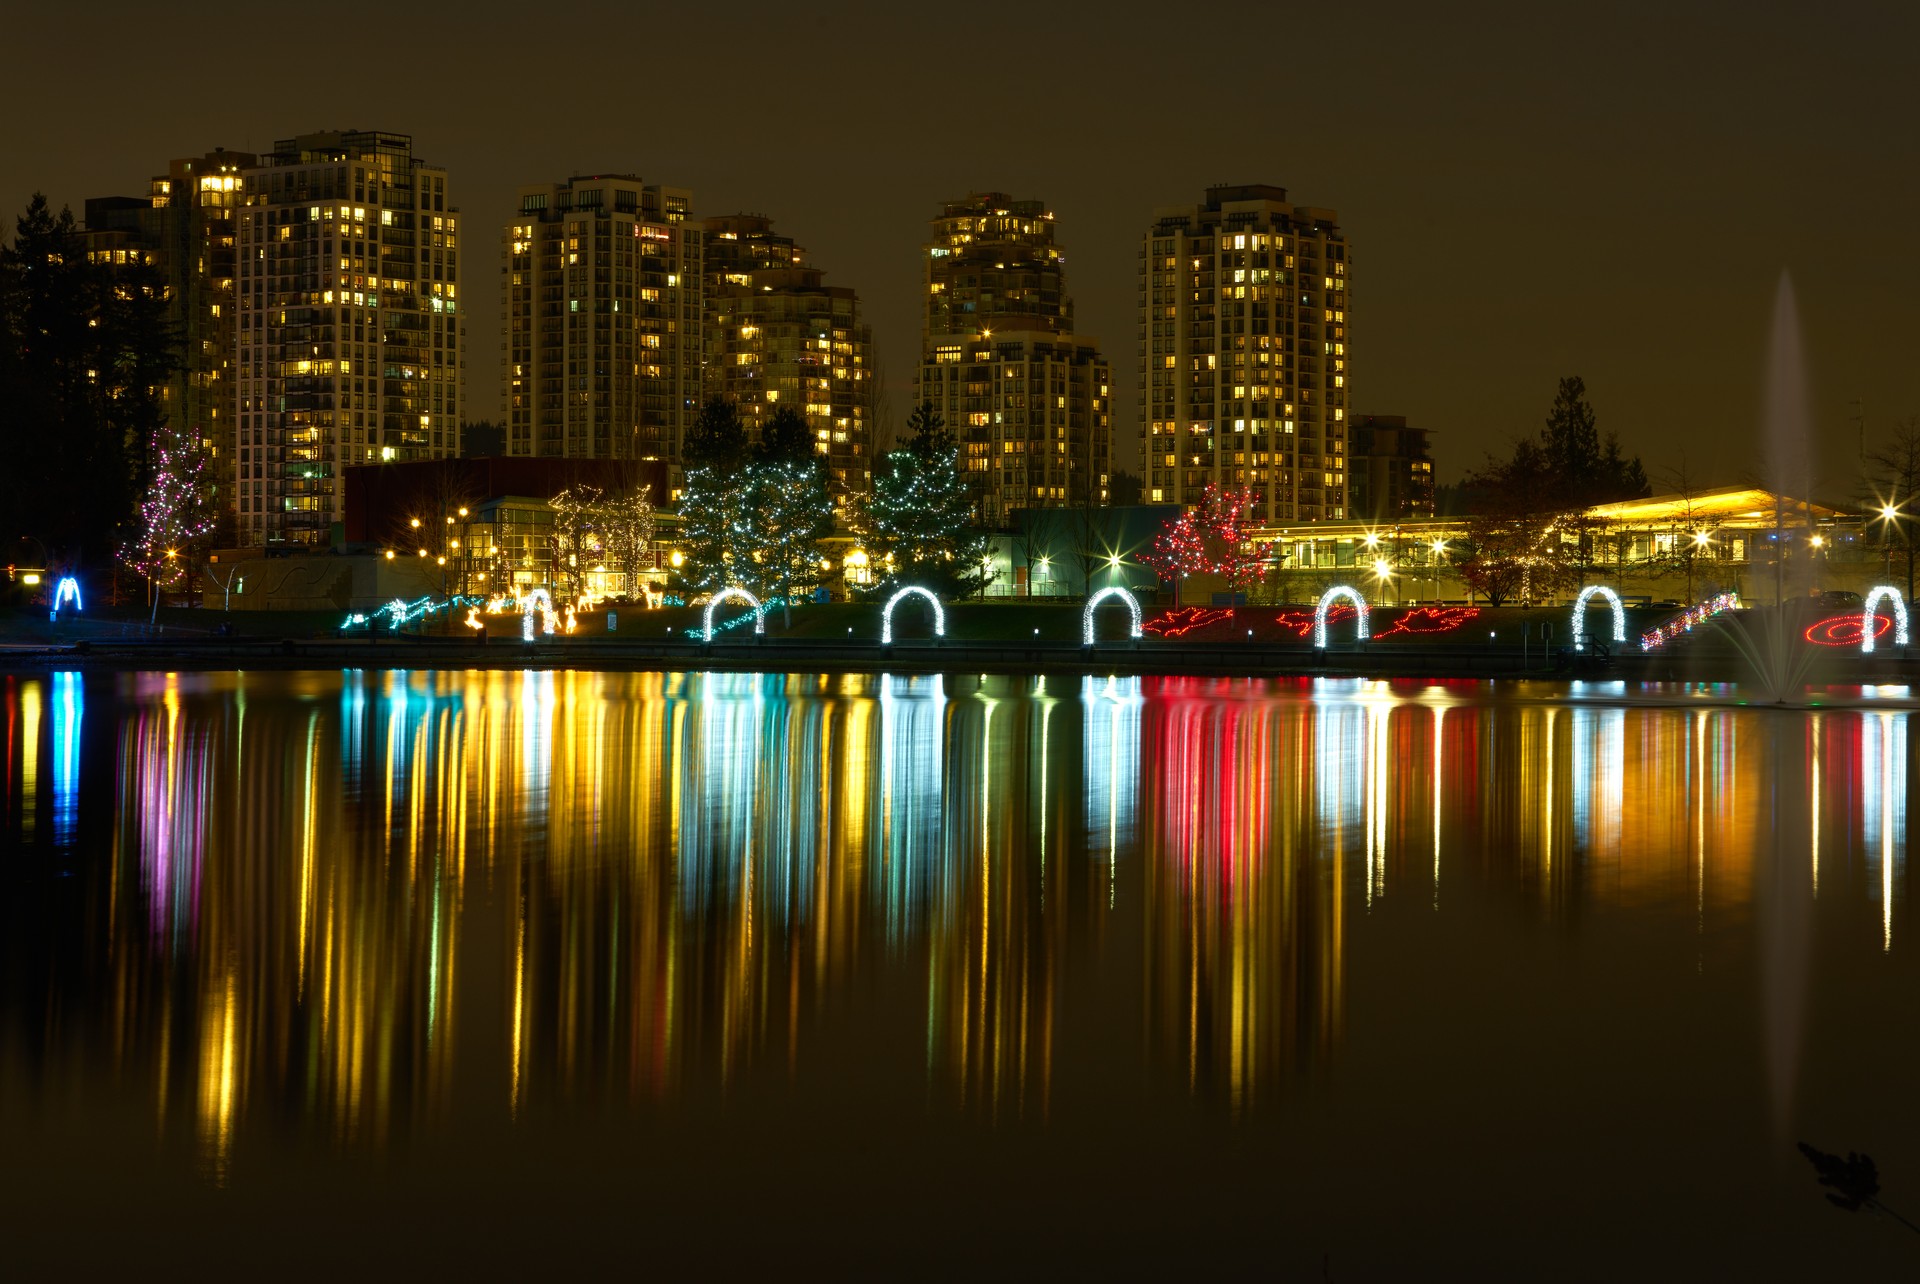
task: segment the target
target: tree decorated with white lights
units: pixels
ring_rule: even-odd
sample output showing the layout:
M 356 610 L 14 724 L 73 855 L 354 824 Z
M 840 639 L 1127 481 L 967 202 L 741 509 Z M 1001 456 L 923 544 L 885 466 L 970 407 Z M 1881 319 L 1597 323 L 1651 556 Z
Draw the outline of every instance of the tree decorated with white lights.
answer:
M 626 595 L 631 599 L 639 596 L 643 572 L 650 567 L 655 523 L 654 508 L 650 499 L 650 487 L 643 485 L 622 492 L 602 502 L 594 508 L 592 515 L 608 564 L 623 575 Z
M 1271 544 L 1254 540 L 1250 518 L 1255 509 L 1253 491 L 1244 487 L 1228 490 L 1209 483 L 1198 505 L 1166 523 L 1151 549 L 1139 559 L 1163 579 L 1175 582 L 1195 574 L 1215 576 L 1225 581 L 1233 592 L 1249 587 L 1259 579 L 1263 563 L 1270 554 Z
M 757 589 L 757 577 L 752 569 L 751 544 L 743 471 L 749 446 L 734 403 L 716 396 L 706 403 L 687 432 L 683 451 L 686 469 L 680 506 L 682 563 L 675 571 L 676 580 L 691 595 L 714 592 L 734 584 Z
M 874 493 L 867 507 L 874 553 L 893 558 L 886 584 L 916 584 L 932 588 L 948 600 L 980 591 L 990 577 L 988 538 L 974 527 L 974 500 L 959 469 L 957 443 L 929 401 L 916 408 L 907 422 L 911 435 L 906 445 L 884 455 L 875 473 Z
M 572 597 L 578 597 L 584 586 L 586 573 L 600 555 L 601 543 L 596 527 L 595 513 L 604 493 L 598 486 L 580 484 L 563 489 L 548 501 L 554 516 L 552 531 L 553 554 L 557 575 Z
M 754 577 L 742 581 L 764 601 L 778 601 L 788 619 L 793 596 L 809 594 L 825 575 L 821 542 L 833 532 L 833 508 L 826 467 L 814 460 L 787 459 L 758 459 L 746 469 L 745 502 L 750 561 Z
M 821 542 L 833 531 L 833 505 L 826 462 L 816 451 L 813 436 L 799 415 L 783 408 L 772 416 L 758 448 L 750 448 L 732 404 L 718 398 L 708 403 L 688 439 L 689 464 L 681 510 L 683 563 L 678 577 L 693 592 L 714 592 L 729 586 L 742 586 L 764 602 L 778 601 L 789 614 L 792 597 L 810 592 L 823 578 Z

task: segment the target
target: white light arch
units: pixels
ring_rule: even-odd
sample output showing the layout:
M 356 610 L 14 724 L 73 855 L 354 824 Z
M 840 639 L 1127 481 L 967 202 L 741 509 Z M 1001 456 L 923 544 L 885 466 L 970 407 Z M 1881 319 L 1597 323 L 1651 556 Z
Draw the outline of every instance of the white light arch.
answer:
M 1597 595 L 1602 596 L 1611 604 L 1613 622 L 1612 641 L 1625 644 L 1626 639 L 1624 607 L 1619 596 L 1612 588 L 1602 585 L 1591 585 L 1583 588 L 1577 597 L 1573 609 L 1572 625 L 1573 645 L 1575 651 L 1581 650 L 1585 640 L 1585 619 L 1590 599 Z
M 1107 598 L 1117 596 L 1123 599 L 1129 608 L 1131 616 L 1130 637 L 1136 639 L 1142 638 L 1142 614 L 1140 604 L 1130 591 L 1120 585 L 1110 585 L 1095 592 L 1087 601 L 1083 615 L 1083 645 L 1092 646 L 1095 640 L 1094 622 L 1096 609 Z
M 84 610 L 79 588 L 76 578 L 72 576 L 64 576 L 58 581 L 49 617 L 51 621 L 57 620 L 59 609 L 71 599 L 75 612 L 80 612 Z
M 522 636 L 524 642 L 530 643 L 535 640 L 534 617 L 536 609 L 543 611 L 543 632 L 551 635 L 554 631 L 554 611 L 551 597 L 544 588 L 532 588 L 522 602 L 523 619 Z
M 1352 602 L 1357 612 L 1357 639 L 1364 641 L 1370 637 L 1370 607 L 1362 594 L 1352 586 L 1338 585 L 1327 590 L 1321 597 L 1316 606 L 1313 625 L 1314 645 L 1316 649 L 1325 649 L 1327 645 L 1327 614 L 1332 604 L 1339 599 L 1345 598 Z
M 742 600 L 749 604 L 754 612 L 754 633 L 764 635 L 764 622 L 763 609 L 758 599 L 744 588 L 737 586 L 728 586 L 717 591 L 711 596 L 705 609 L 703 623 L 703 642 L 711 643 L 713 635 L 713 612 L 719 603 L 730 598 Z
M 886 646 L 892 643 L 891 619 L 896 606 L 902 599 L 912 595 L 923 597 L 931 606 L 934 614 L 934 633 L 936 637 L 944 637 L 944 610 L 936 595 L 924 587 L 910 585 L 901 587 L 888 599 L 883 610 L 881 643 Z
M 1893 601 L 1895 625 L 1895 645 L 1903 647 L 1909 645 L 1909 619 L 1907 607 L 1900 591 L 1894 587 L 1885 585 L 1873 588 L 1866 598 L 1862 618 L 1862 630 L 1861 652 L 1867 655 L 1875 651 L 1876 612 L 1881 599 L 1890 597 Z

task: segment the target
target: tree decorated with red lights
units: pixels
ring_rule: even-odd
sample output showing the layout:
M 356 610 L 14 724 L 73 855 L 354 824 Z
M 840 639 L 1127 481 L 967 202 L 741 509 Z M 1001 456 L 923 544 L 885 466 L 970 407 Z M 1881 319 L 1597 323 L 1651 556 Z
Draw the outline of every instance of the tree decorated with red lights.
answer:
M 1225 490 L 1210 482 L 1199 504 L 1167 523 L 1142 561 L 1162 578 L 1177 583 L 1182 579 L 1195 574 L 1212 575 L 1224 580 L 1232 591 L 1240 591 L 1258 580 L 1263 562 L 1268 558 L 1272 544 L 1253 540 L 1251 518 L 1255 499 L 1250 487 Z

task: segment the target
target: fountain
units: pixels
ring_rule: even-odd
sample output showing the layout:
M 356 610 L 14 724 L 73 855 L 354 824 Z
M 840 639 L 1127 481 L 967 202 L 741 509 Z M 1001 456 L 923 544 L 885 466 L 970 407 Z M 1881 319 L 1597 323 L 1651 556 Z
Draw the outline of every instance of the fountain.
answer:
M 1763 410 L 1764 486 L 1774 495 L 1775 525 L 1769 537 L 1773 553 L 1773 603 L 1725 623 L 1724 632 L 1752 671 L 1765 703 L 1804 704 L 1806 678 L 1815 657 L 1811 648 L 1797 645 L 1798 632 L 1789 626 L 1786 606 L 1791 597 L 1805 598 L 1810 562 L 1795 558 L 1791 573 L 1787 566 L 1793 543 L 1786 494 L 1796 493 L 1804 499 L 1811 487 L 1808 445 L 1810 434 L 1805 376 L 1794 292 L 1789 274 L 1783 271 L 1776 291 Z

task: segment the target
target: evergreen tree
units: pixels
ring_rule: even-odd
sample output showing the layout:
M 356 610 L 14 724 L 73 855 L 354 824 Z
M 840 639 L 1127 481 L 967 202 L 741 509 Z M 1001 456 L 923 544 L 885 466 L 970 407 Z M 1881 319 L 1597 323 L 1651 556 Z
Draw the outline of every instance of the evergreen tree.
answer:
M 973 527 L 974 501 L 959 469 L 956 441 L 930 403 L 924 403 L 908 418 L 909 442 L 879 460 L 869 512 L 875 552 L 892 558 L 892 571 L 885 577 L 887 586 L 914 584 L 931 589 L 944 598 L 965 596 L 982 590 L 991 575 L 986 568 L 989 540 Z
M 707 401 L 686 433 L 683 448 L 683 461 L 688 470 L 704 467 L 716 468 L 723 474 L 735 472 L 749 456 L 749 444 L 736 407 L 730 399 L 716 395 Z
M 814 433 L 801 413 L 783 405 L 773 412 L 762 430 L 762 439 L 756 452 L 758 460 L 812 464 L 816 461 L 824 467 L 824 458 L 817 450 Z
M 746 538 L 755 594 L 764 602 L 777 597 L 789 622 L 793 596 L 809 594 L 824 576 L 821 542 L 833 532 L 833 506 L 827 483 L 827 470 L 814 458 L 800 459 L 762 459 L 748 466 L 745 488 L 745 508 L 748 515 Z
M 740 470 L 704 465 L 688 468 L 680 508 L 683 563 L 674 576 L 690 596 L 738 585 L 758 594 L 749 529 L 752 517 L 748 509 L 748 493 Z
M 69 210 L 53 215 L 44 197 L 37 194 L 17 222 L 14 242 L 0 251 L 0 447 L 9 463 L 0 473 L 0 529 L 31 535 L 74 558 L 112 553 L 127 539 L 139 540 L 137 505 L 157 467 L 165 422 L 162 387 L 177 362 L 177 342 L 166 321 L 166 288 L 156 271 L 143 263 L 112 267 L 91 262 Z M 188 443 L 173 443 L 183 468 Z

